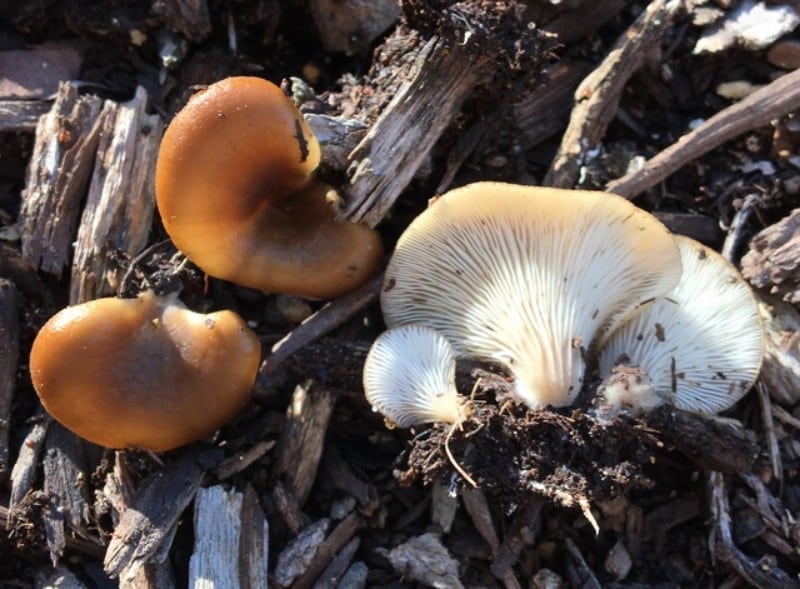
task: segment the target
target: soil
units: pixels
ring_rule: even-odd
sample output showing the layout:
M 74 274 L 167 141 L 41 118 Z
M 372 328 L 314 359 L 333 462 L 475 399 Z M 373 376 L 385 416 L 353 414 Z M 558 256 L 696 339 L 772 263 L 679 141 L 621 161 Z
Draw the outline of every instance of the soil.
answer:
M 665 408 L 645 416 L 598 420 L 592 405 L 593 381 L 574 408 L 532 411 L 509 401 L 509 379 L 497 367 L 459 363 L 458 388 L 473 393 L 471 414 L 455 427 L 440 424 L 408 430 L 390 429 L 362 398 L 361 370 L 368 345 L 384 328 L 377 297 L 381 278 L 331 304 L 257 292 L 210 278 L 174 249 L 157 216 L 142 231 L 147 247 L 134 253 L 103 249 L 118 295 L 131 296 L 143 288 L 181 289 L 181 299 L 194 310 L 234 309 L 258 334 L 266 357 L 247 408 L 209 439 L 159 456 L 136 450 L 114 451 L 85 444 L 47 418 L 31 385 L 27 360 L 35 334 L 49 317 L 68 304 L 78 272 L 39 269 L 23 256 L 17 221 L 33 180 L 26 174 L 37 138 L 35 119 L 0 129 L 0 275 L 15 291 L 0 355 L 15 359 L 8 381 L 14 393 L 8 414 L 8 458 L 0 468 L 0 587 L 38 587 L 59 581 L 77 587 L 184 586 L 193 578 L 190 557 L 213 560 L 215 546 L 194 534 L 209 507 L 199 500 L 198 489 L 220 488 L 250 506 L 234 528 L 247 546 L 256 545 L 262 520 L 268 522 L 270 587 L 678 587 L 721 586 L 800 587 L 798 444 L 800 393 L 766 378 L 720 420 Z M 122 104 L 144 88 L 148 112 L 166 123 L 196 89 L 230 75 L 255 75 L 281 83 L 306 113 L 359 122 L 358 139 L 331 139 L 320 175 L 350 197 L 370 183 L 357 172 L 353 153 L 375 155 L 379 139 L 360 140 L 370 129 L 393 132 L 387 112 L 407 124 L 391 100 L 410 84 L 414 98 L 425 96 L 413 83 L 420 67 L 466 70 L 451 117 L 429 123 L 439 133 L 420 159 L 400 158 L 390 172 L 409 181 L 367 204 L 363 215 L 348 201 L 342 215 L 377 223 L 389 255 L 398 236 L 434 195 L 468 182 L 491 179 L 528 184 L 567 181 L 553 170 L 573 106 L 573 87 L 552 100 L 553 115 L 532 123 L 526 102 L 536 91 L 557 89 L 557 68 L 583 68 L 573 86 L 601 64 L 620 38 L 655 35 L 639 65 L 624 78 L 610 117 L 588 117 L 589 135 L 602 128 L 600 143 L 582 160 L 568 186 L 600 190 L 664 150 L 696 126 L 734 103 L 718 91 L 724 81 L 766 86 L 788 71 L 768 60 L 768 49 L 729 48 L 716 53 L 693 53 L 709 10 L 721 23 L 740 3 L 690 3 L 667 18 L 658 34 L 634 26 L 647 6 L 641 2 L 561 2 L 408 0 L 392 12 L 392 2 L 270 0 L 222 2 L 33 0 L 24 3 L 0 2 L 0 52 L 25 52 L 48 42 L 80 55 L 80 67 L 69 75 L 80 94 Z M 740 260 L 755 233 L 780 221 L 799 205 L 797 105 L 679 165 L 678 172 L 630 196 L 666 224 Z M 25 89 L 24 99 L 48 111 L 60 80 L 45 76 Z M 404 549 L 415 563 L 425 561 L 408 543 L 431 533 L 438 565 L 401 565 Z M 262 579 L 239 557 L 236 582 L 218 587 L 258 586 Z M 798 281 L 785 280 L 778 295 L 796 304 Z M 316 543 L 303 535 L 321 522 L 325 531 Z M 787 329 L 785 351 L 791 352 L 798 332 Z M 19 96 L 9 92 L 0 98 L 19 110 Z M 447 105 L 431 103 L 423 110 L 445 114 Z M 797 271 L 786 255 L 781 278 Z M 771 284 L 764 277 L 758 285 L 767 298 Z M 780 40 L 798 42 L 789 29 Z M 588 20 L 589 10 L 608 13 Z M 133 581 L 125 574 L 142 565 Z

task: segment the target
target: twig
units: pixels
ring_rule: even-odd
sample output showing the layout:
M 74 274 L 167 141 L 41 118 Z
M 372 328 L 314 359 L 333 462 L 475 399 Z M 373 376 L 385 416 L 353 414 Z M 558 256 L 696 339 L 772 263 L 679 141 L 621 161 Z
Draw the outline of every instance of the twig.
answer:
M 571 188 L 577 180 L 582 161 L 588 149 L 594 148 L 605 134 L 608 125 L 615 116 L 624 87 L 632 74 L 642 66 L 648 54 L 648 49 L 658 44 L 661 37 L 668 30 L 677 14 L 685 7 L 682 0 L 654 0 L 624 34 L 619 38 L 605 59 L 580 85 L 575 93 L 575 105 L 567 128 L 558 151 L 544 179 L 543 184 L 558 187 Z
M 687 163 L 718 147 L 727 141 L 749 130 L 767 125 L 774 119 L 785 115 L 800 108 L 800 69 L 783 76 L 716 114 L 696 129 L 690 132 L 649 160 L 638 170 L 608 184 L 606 190 L 628 198 L 633 198 L 666 178 Z
M 771 400 L 766 388 L 761 382 L 757 382 L 756 387 L 764 430 L 768 443 L 768 448 L 773 475 L 780 481 L 783 482 L 783 470 L 782 463 L 778 441 L 774 426 L 772 407 Z

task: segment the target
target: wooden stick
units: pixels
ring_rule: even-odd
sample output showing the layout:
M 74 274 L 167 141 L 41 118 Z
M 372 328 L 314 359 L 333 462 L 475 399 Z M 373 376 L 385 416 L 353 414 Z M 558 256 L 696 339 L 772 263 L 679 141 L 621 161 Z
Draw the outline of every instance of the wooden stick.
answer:
M 784 75 L 738 102 L 721 111 L 646 162 L 642 168 L 608 184 L 606 190 L 628 198 L 633 198 L 660 182 L 689 162 L 720 146 L 727 141 L 755 128 L 766 126 L 772 120 L 786 115 L 800 108 L 800 69 Z

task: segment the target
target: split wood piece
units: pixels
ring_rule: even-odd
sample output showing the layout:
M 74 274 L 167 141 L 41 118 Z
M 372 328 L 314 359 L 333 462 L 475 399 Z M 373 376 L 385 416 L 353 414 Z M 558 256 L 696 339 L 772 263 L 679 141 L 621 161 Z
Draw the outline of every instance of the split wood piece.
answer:
M 75 304 L 116 293 L 123 271 L 111 258 L 117 252 L 133 258 L 145 247 L 149 235 L 155 203 L 153 180 L 156 158 L 164 126 L 159 116 L 146 114 L 147 95 L 143 87 L 138 87 L 132 100 L 123 104 L 106 101 L 101 118 L 100 138 L 92 177 L 77 236 L 73 260 L 70 288 L 70 303 Z
M 750 250 L 741 260 L 741 270 L 743 277 L 759 289 L 769 289 L 772 294 L 780 295 L 785 301 L 796 304 L 800 302 L 800 207 L 776 223 L 760 231 L 750 242 Z
M 9 438 L 11 423 L 11 407 L 15 389 L 19 352 L 20 325 L 19 321 L 20 297 L 13 282 L 4 278 L 0 278 L 0 483 L 4 482 L 10 473 L 9 454 Z
M 307 589 L 311 587 L 316 579 L 320 576 L 332 560 L 353 538 L 358 530 L 364 526 L 364 519 L 358 512 L 352 512 L 335 527 L 323 542 L 319 544 L 311 560 L 304 571 L 291 585 L 292 589 Z
M 541 514 L 544 503 L 541 499 L 534 498 L 529 500 L 518 508 L 490 567 L 492 574 L 499 579 L 503 579 L 517 562 L 526 543 L 526 539 L 535 535 L 535 531 L 540 522 Z
M 589 34 L 597 30 L 616 16 L 629 3 L 625 0 L 606 0 L 599 2 L 592 0 L 582 0 L 584 1 L 571 4 L 572 9 L 555 18 L 544 26 L 544 30 L 548 33 L 554 34 L 558 43 L 567 46 Z
M 20 216 L 21 240 L 23 258 L 35 269 L 40 269 L 59 277 L 69 261 L 81 204 L 85 196 L 103 121 L 100 117 L 103 101 L 95 96 L 80 96 L 75 85 L 62 82 L 55 102 L 49 112 L 41 118 L 37 127 L 33 151 L 27 172 Z
M 564 540 L 566 551 L 566 575 L 572 587 L 580 587 L 583 589 L 602 589 L 602 586 L 576 544 L 568 536 Z
M 724 563 L 744 581 L 752 586 L 767 589 L 800 589 L 800 583 L 790 577 L 782 570 L 776 566 L 769 566 L 763 558 L 755 563 L 736 547 L 733 537 L 732 523 L 726 485 L 723 474 L 715 471 L 710 471 L 706 479 L 710 489 L 709 497 L 710 509 L 714 524 L 710 532 L 709 545 L 713 548 L 714 557 L 720 562 Z
M 275 452 L 275 464 L 273 475 L 276 479 L 285 481 L 301 506 L 305 503 L 315 481 L 325 442 L 325 437 L 335 403 L 335 399 L 329 390 L 311 380 L 307 381 L 295 387 L 287 412 L 287 419 Z
M 518 143 L 524 149 L 530 149 L 564 129 L 569 119 L 572 106 L 571 99 L 580 83 L 591 70 L 591 63 L 575 60 L 573 61 L 562 61 L 547 69 L 543 75 L 543 83 L 513 106 L 514 119 L 520 133 Z M 596 3 L 601 5 L 606 3 Z
M 476 87 L 488 81 L 491 76 L 490 59 L 485 55 L 476 57 L 469 43 L 453 46 L 435 35 L 421 47 L 410 72 L 402 70 L 397 74 L 406 80 L 350 156 L 354 171 L 346 191 L 348 203 L 340 216 L 347 220 L 361 222 L 373 227 L 380 222 L 426 160 L 435 144 L 460 111 L 463 101 L 471 95 Z
M 779 499 L 774 496 L 759 477 L 753 474 L 739 476 L 751 488 L 755 495 L 755 499 L 740 493 L 736 499 L 748 506 L 753 517 L 757 522 L 758 536 L 783 556 L 797 564 L 800 560 L 795 547 L 796 541 L 792 530 L 794 519 Z M 741 544 L 745 542 L 739 532 L 739 527 L 736 525 L 737 537 Z
M 138 568 L 133 576 L 129 578 L 121 578 L 119 581 L 119 589 L 175 589 L 177 586 L 175 579 L 175 572 L 171 563 L 168 559 L 162 562 L 153 562 L 147 563 Z
M 780 77 L 766 86 L 762 87 L 738 102 L 722 110 L 649 160 L 638 170 L 611 182 L 606 186 L 606 190 L 631 199 L 657 184 L 685 165 L 726 142 L 750 130 L 769 125 L 772 120 L 786 115 L 800 108 L 800 69 Z
M 731 420 L 684 411 L 674 407 L 665 405 L 658 408 L 646 416 L 647 425 L 658 433 L 658 438 L 675 448 L 693 462 L 699 469 L 719 471 L 729 473 L 751 472 L 750 471 L 760 451 L 760 445 L 754 432 Z M 649 438 L 648 432 L 642 432 L 645 443 Z
M 206 0 L 165 0 L 156 4 L 156 10 L 162 15 L 169 30 L 177 31 L 184 37 L 195 42 L 201 41 L 212 31 L 210 14 Z
M 42 100 L 0 100 L 0 133 L 31 133 L 35 131 L 41 117 L 49 111 L 51 107 L 51 102 Z
M 790 304 L 765 296 L 759 306 L 765 332 L 765 353 L 760 378 L 772 398 L 778 403 L 790 407 L 800 402 L 800 313 Z
M 249 484 L 243 493 L 218 486 L 200 489 L 196 495 L 194 509 L 194 548 L 189 563 L 189 587 L 202 588 L 250 587 L 255 588 L 268 587 L 268 557 L 269 526 L 260 506 L 255 492 Z
M 20 447 L 18 456 L 11 472 L 11 487 L 8 516 L 5 529 L 12 530 L 21 515 L 20 511 L 25 497 L 32 491 L 39 465 L 38 458 L 45 439 L 48 428 L 52 421 L 48 416 L 39 413 L 38 420 L 25 437 Z
M 45 440 L 45 452 L 43 461 L 44 479 L 43 490 L 48 501 L 48 508 L 43 515 L 47 544 L 52 563 L 56 565 L 63 555 L 66 545 L 67 531 L 89 541 L 94 541 L 100 546 L 103 542 L 89 531 L 89 527 L 94 521 L 90 512 L 89 479 L 102 454 L 102 449 L 84 441 L 55 421 L 49 428 Z
M 142 482 L 136 492 L 128 509 L 123 514 L 106 551 L 104 562 L 105 572 L 112 577 L 132 577 L 140 566 L 151 561 L 163 561 L 168 553 L 177 528 L 178 521 L 183 511 L 194 498 L 207 470 L 219 463 L 222 454 L 217 450 L 195 445 L 182 450 L 174 461 L 167 463 Z
M 642 66 L 653 47 L 658 47 L 661 38 L 671 26 L 674 19 L 685 8 L 683 0 L 653 0 L 632 25 L 621 35 L 604 60 L 580 85 L 575 93 L 575 104 L 560 146 L 543 181 L 544 185 L 571 189 L 577 181 L 583 159 L 588 151 L 595 148 L 601 141 L 609 124 L 616 115 L 623 90 L 630 77 Z
M 313 589 L 338 589 L 340 580 L 347 570 L 355 554 L 360 546 L 361 541 L 359 537 L 354 537 L 345 544 L 342 548 L 332 555 L 331 560 L 313 584 Z
M 377 299 L 383 282 L 383 273 L 377 276 L 355 291 L 331 301 L 308 318 L 272 347 L 271 353 L 261 365 L 255 391 L 263 393 L 267 389 L 266 380 L 267 375 L 272 372 L 287 359 L 305 346 L 323 336 L 352 318 L 370 304 Z
M 282 481 L 277 480 L 273 488 L 272 497 L 275 509 L 281 516 L 284 522 L 292 533 L 296 536 L 305 528 L 310 525 L 311 520 L 302 510 L 301 506 L 292 492 Z

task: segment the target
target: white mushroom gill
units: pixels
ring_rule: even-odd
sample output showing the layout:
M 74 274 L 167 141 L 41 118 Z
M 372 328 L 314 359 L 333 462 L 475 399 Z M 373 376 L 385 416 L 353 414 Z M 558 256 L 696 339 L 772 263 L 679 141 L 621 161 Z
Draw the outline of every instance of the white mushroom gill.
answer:
M 456 423 L 460 418 L 464 400 L 457 392 L 455 384 L 456 360 L 451 346 L 445 338 L 431 329 L 417 325 L 409 325 L 386 331 L 375 340 L 368 354 L 363 371 L 363 382 L 366 398 L 375 410 L 380 412 L 391 422 L 401 427 L 406 427 L 429 422 Z
M 414 220 L 401 237 L 388 266 L 381 300 L 385 320 L 390 327 L 412 324 L 424 324 L 443 334 L 452 344 L 457 354 L 502 363 L 514 374 L 517 397 L 532 408 L 569 405 L 582 386 L 586 352 L 598 336 L 614 328 L 655 297 L 661 296 L 678 283 L 681 266 L 676 244 L 661 222 L 620 197 L 605 193 L 519 186 L 499 183 L 477 183 L 448 192 Z
M 682 409 L 714 414 L 729 407 L 744 395 L 757 377 L 763 356 L 764 338 L 755 296 L 735 268 L 717 253 L 689 238 L 676 236 L 683 260 L 683 276 L 677 287 L 610 336 L 600 355 L 600 372 L 602 377 L 608 376 L 621 356 L 626 355 L 632 364 L 644 370 L 652 383 L 652 393 L 662 402 L 667 402 Z M 627 399 L 635 407 L 641 403 L 652 404 L 645 394 L 639 400 Z

